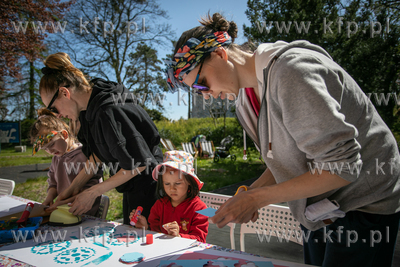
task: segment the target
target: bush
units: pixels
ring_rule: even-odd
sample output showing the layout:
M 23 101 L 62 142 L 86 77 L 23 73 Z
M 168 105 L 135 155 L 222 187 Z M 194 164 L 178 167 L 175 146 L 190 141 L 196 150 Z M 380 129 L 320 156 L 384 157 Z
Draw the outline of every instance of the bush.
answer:
M 171 121 L 163 121 L 155 122 L 161 137 L 161 138 L 170 139 L 176 146 L 180 147 L 182 142 L 188 142 L 195 136 L 199 134 L 205 135 L 207 140 L 213 141 L 214 145 L 217 147 L 225 136 L 231 135 L 234 139 L 233 145 L 239 148 L 243 147 L 243 129 L 236 118 L 226 118 L 226 124 L 224 128 L 224 118 L 218 118 L 215 125 L 213 118 L 192 118 L 187 120 L 181 119 L 177 121 L 169 122 Z M 251 139 L 247 135 L 247 146 L 253 148 L 255 147 Z

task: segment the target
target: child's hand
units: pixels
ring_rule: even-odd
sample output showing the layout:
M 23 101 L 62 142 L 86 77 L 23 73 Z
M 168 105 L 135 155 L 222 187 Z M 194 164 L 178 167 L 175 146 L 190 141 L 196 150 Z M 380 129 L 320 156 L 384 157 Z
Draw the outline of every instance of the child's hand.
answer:
M 42 204 L 42 205 L 49 206 L 53 204 L 54 202 L 54 200 L 48 199 L 46 199 Z
M 171 235 L 176 237 L 180 237 L 179 230 L 179 226 L 177 222 L 175 221 L 173 222 L 171 222 L 163 225 L 163 227 L 168 233 L 168 235 Z
M 139 228 L 141 229 L 144 226 L 146 230 L 148 229 L 148 225 L 146 217 L 145 217 L 141 215 L 138 216 L 138 221 L 136 223 L 134 227 Z M 133 209 L 129 216 L 130 221 L 134 215 L 136 211 L 136 209 Z

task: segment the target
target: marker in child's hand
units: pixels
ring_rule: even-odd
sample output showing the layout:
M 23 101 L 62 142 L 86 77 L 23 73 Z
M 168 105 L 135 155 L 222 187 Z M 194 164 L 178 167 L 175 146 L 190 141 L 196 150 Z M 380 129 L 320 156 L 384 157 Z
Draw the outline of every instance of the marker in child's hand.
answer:
M 132 226 L 136 226 L 134 225 L 136 224 L 138 220 L 138 216 L 141 215 L 141 214 L 143 210 L 144 209 L 140 206 L 138 206 L 134 214 L 131 219 L 130 223 Z

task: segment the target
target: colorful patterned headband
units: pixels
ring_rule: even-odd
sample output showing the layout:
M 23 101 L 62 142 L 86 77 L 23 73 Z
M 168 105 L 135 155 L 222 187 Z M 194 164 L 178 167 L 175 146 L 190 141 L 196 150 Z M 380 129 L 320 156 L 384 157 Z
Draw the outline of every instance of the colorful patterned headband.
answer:
M 50 133 L 46 135 L 42 135 L 38 136 L 33 145 L 32 156 L 36 154 L 44 145 L 48 144 L 52 140 L 54 136 L 55 136 L 60 132 L 55 131 L 51 131 Z
M 167 77 L 167 82 L 169 89 L 172 93 L 177 91 L 180 88 L 188 92 L 191 88 L 182 82 L 185 77 L 195 68 L 198 63 L 202 61 L 205 56 L 212 52 L 217 48 L 223 45 L 228 45 L 232 43 L 232 39 L 227 32 L 220 31 L 205 35 L 197 39 L 193 37 L 188 40 L 177 52 L 174 56 L 172 61 L 164 61 L 167 65 L 166 73 Z

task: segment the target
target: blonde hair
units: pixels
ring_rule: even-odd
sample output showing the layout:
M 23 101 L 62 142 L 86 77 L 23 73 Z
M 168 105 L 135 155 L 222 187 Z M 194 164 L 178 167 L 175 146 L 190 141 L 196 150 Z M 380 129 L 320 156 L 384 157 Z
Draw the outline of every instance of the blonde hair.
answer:
M 66 130 L 68 134 L 70 142 L 73 142 L 68 144 L 68 148 L 69 147 L 75 142 L 75 137 L 72 133 L 68 124 L 61 119 L 57 118 L 55 114 L 49 110 L 45 108 L 42 108 L 38 110 L 38 118 L 31 127 L 30 132 L 30 137 L 31 143 L 33 143 L 42 131 L 59 131 Z
M 48 56 L 44 61 L 46 71 L 41 79 L 39 87 L 39 93 L 54 93 L 61 86 L 74 86 L 75 90 L 83 92 L 89 92 L 91 88 L 86 76 L 77 68 L 72 64 L 69 55 L 63 52 L 59 52 Z

